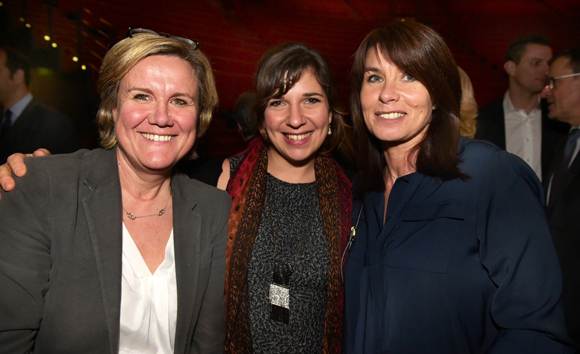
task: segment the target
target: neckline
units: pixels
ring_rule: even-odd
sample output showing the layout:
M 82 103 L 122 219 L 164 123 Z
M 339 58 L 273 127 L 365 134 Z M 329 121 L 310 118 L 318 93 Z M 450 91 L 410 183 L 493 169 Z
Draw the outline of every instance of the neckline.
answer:
M 305 186 L 315 185 L 316 183 L 316 181 L 311 182 L 299 183 L 293 183 L 284 181 L 271 174 L 268 171 L 267 174 L 268 179 L 272 178 L 274 180 L 281 183 L 282 184 L 284 184 L 292 186 Z
M 128 258 L 130 267 L 139 278 L 152 277 L 166 277 L 174 266 L 174 240 L 173 229 L 172 229 L 167 243 L 165 247 L 165 255 L 163 260 L 159 265 L 156 270 L 152 273 L 146 263 L 140 251 L 125 225 L 123 221 L 123 245 L 122 252 Z

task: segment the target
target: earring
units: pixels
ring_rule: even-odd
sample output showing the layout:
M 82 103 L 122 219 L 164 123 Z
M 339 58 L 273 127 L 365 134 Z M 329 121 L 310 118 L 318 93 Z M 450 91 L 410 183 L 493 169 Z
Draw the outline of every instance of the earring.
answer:
M 331 126 L 329 126 L 327 135 L 330 135 L 328 136 L 332 135 L 332 131 Z

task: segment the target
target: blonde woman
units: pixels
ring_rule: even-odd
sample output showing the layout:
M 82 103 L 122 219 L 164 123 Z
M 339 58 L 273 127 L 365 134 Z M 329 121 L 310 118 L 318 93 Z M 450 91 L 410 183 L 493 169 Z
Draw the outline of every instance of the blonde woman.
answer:
M 230 201 L 226 193 L 190 179 L 174 170 L 174 165 L 182 158 L 193 153 L 196 140 L 209 126 L 212 112 L 218 101 L 210 61 L 197 48 L 197 43 L 186 38 L 165 36 L 149 30 L 131 30 L 128 37 L 114 46 L 104 58 L 99 81 L 99 90 L 102 102 L 97 116 L 103 149 L 80 150 L 72 154 L 27 159 L 27 173 L 10 193 L 3 193 L 0 212 L 0 353 L 45 352 L 106 353 L 222 353 L 225 334 L 224 309 L 225 252 Z

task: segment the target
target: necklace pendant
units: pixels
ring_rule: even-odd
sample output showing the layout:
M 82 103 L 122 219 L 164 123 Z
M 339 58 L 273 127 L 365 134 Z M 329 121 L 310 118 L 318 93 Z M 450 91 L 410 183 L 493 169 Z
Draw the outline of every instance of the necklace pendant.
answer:
M 270 290 L 269 294 L 271 306 L 271 319 L 275 321 L 287 324 L 289 323 L 289 313 L 290 291 L 290 280 L 293 270 L 293 264 L 279 260 L 275 260 L 275 263 L 273 275 L 273 280 L 270 286 Z
M 154 216 L 162 216 L 166 211 L 166 207 L 169 200 L 171 196 L 171 190 L 166 201 L 164 208 L 159 211 L 158 213 L 140 216 L 137 216 L 131 213 L 123 206 L 122 207 L 122 208 L 126 215 L 130 220 L 135 220 L 138 218 L 144 218 Z

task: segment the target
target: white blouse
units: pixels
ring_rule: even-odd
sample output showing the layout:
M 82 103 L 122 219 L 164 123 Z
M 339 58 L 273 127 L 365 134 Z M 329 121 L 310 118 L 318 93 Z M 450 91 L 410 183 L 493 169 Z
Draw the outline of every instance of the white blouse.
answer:
M 146 354 L 151 353 L 173 353 L 174 346 L 177 312 L 177 291 L 175 271 L 173 229 L 166 247 L 164 260 L 152 275 L 134 241 L 123 222 L 122 281 L 119 352 L 123 354 L 130 353 Z

